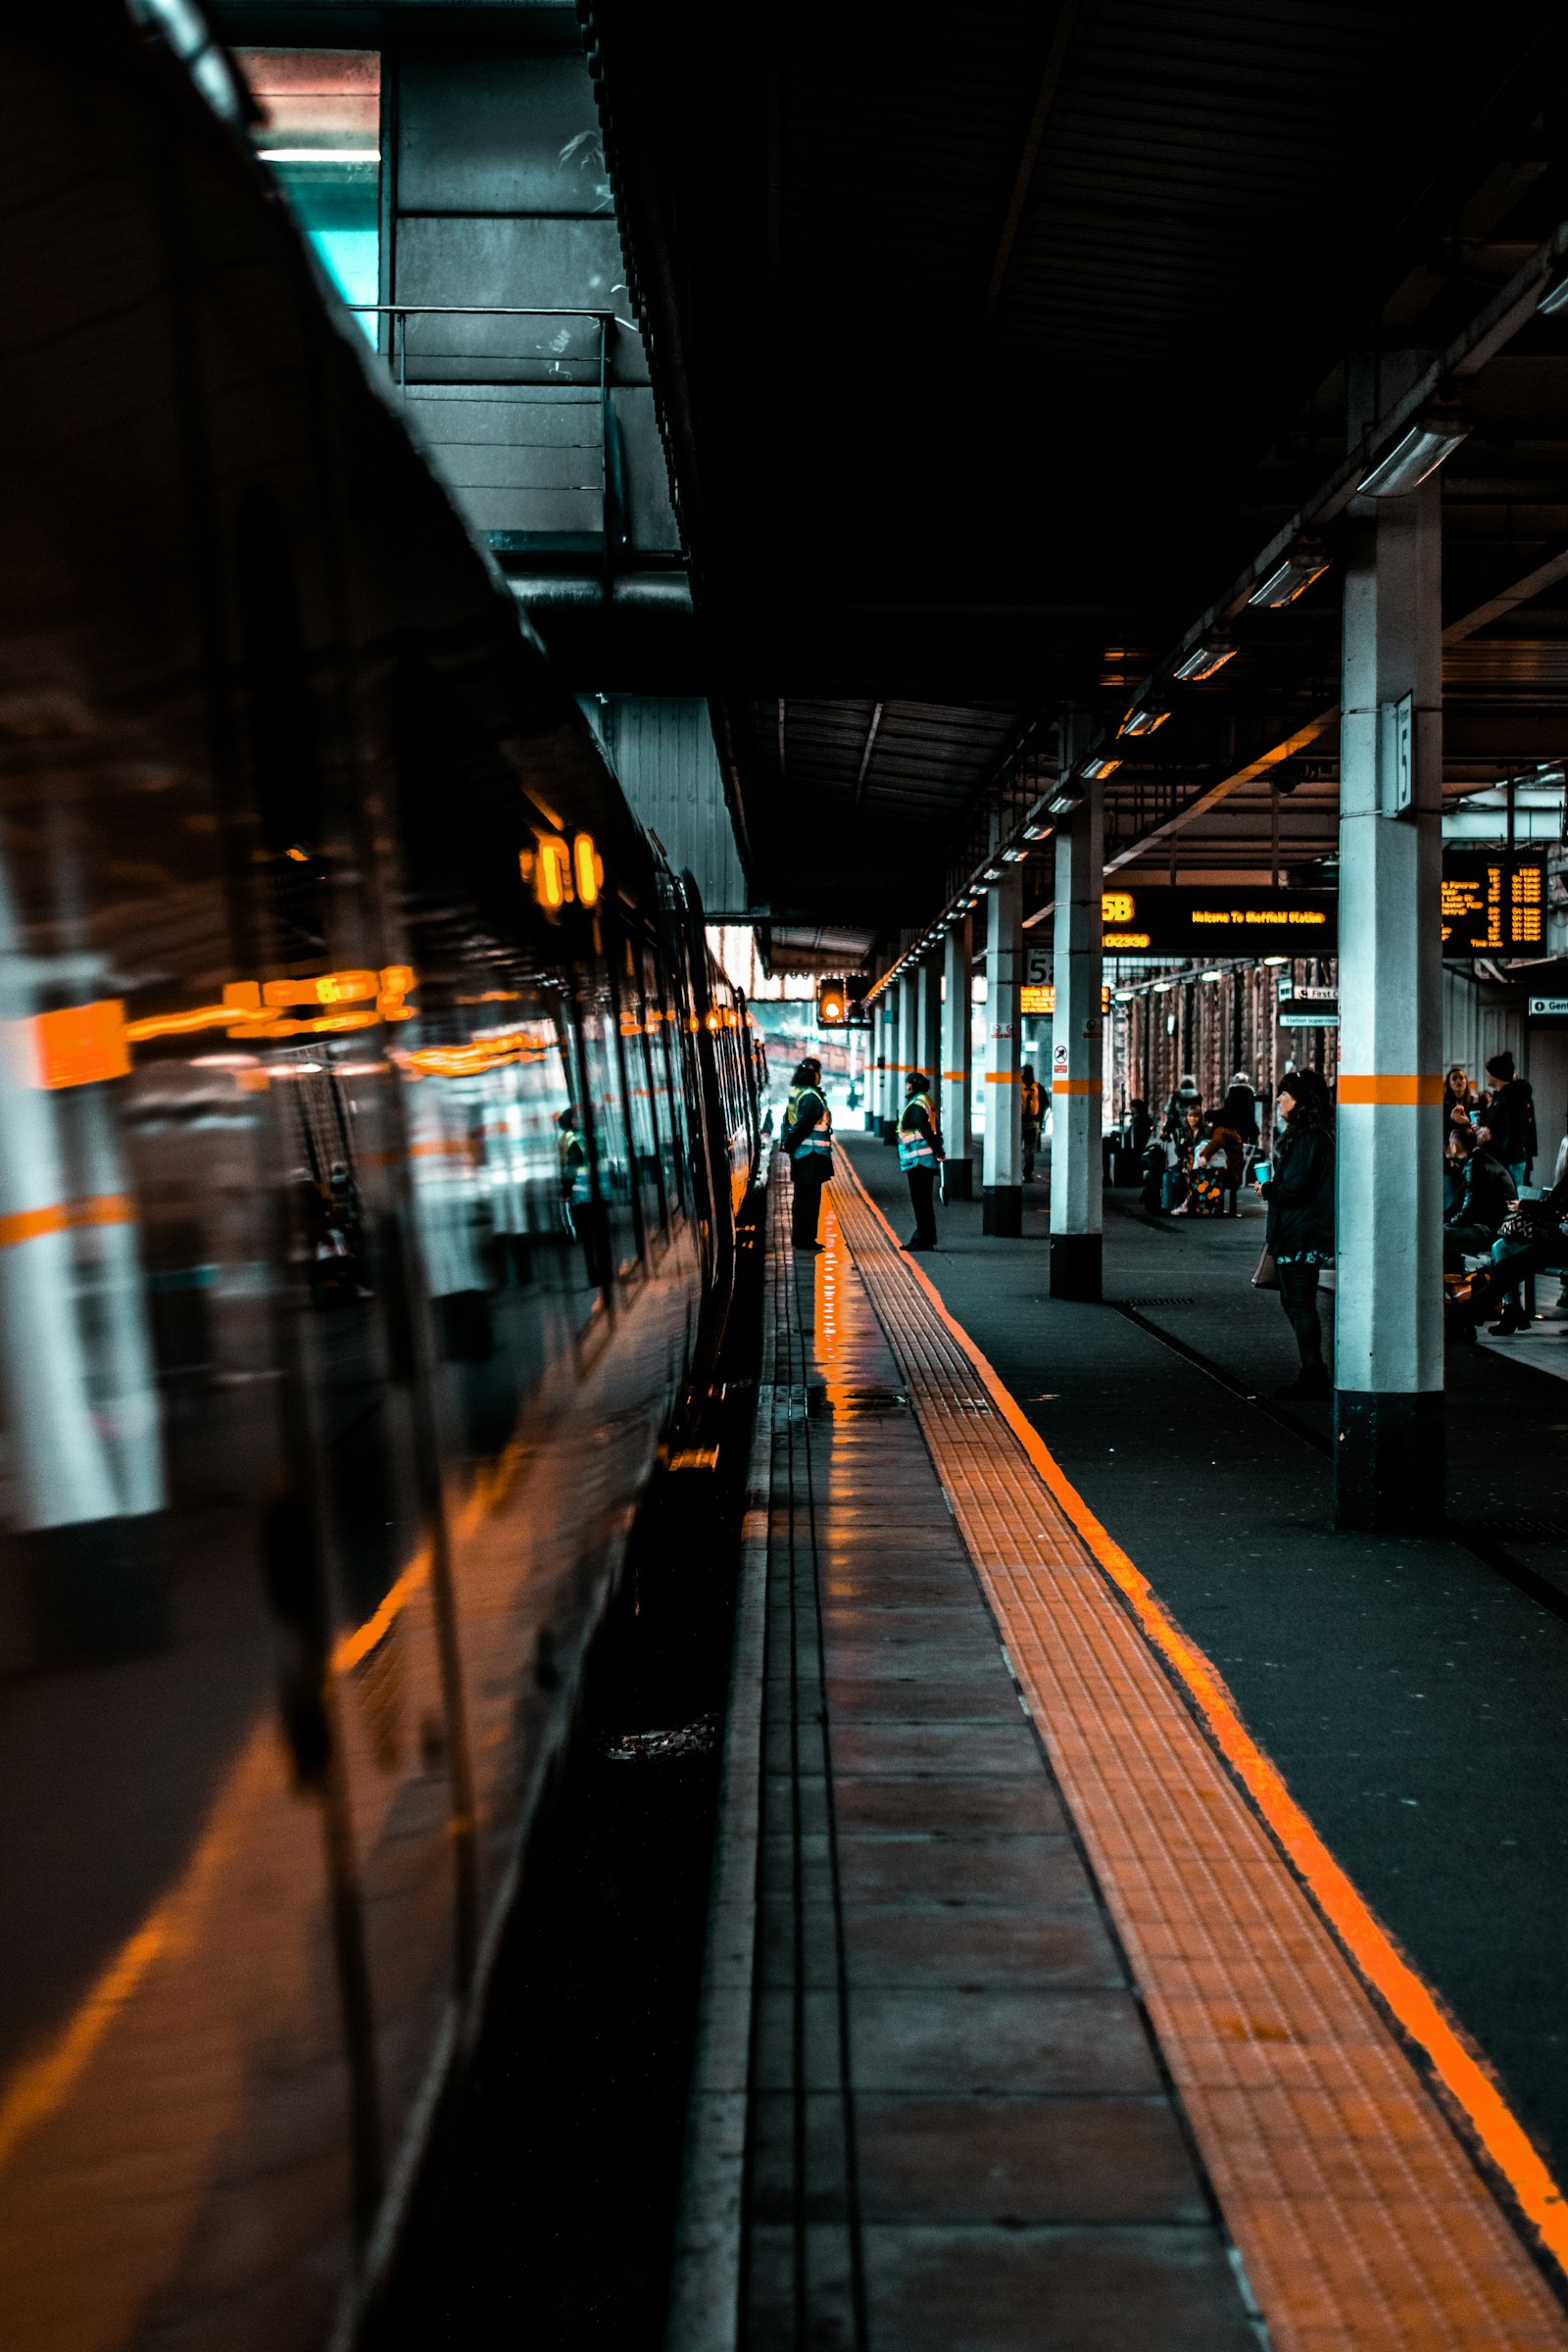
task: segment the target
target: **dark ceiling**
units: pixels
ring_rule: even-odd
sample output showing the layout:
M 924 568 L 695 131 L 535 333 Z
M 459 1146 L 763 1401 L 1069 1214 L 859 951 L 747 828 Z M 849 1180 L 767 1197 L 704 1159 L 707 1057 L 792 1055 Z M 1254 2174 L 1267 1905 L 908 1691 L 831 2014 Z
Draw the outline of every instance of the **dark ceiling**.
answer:
M 613 176 L 675 465 L 709 682 L 745 806 L 761 893 L 783 917 L 918 922 L 940 902 L 965 818 L 1029 719 L 1072 703 L 1106 716 L 1344 458 L 1346 353 L 1446 345 L 1563 217 L 1562 11 L 1519 0 L 1469 13 L 1458 35 L 1416 0 L 1079 0 L 1077 5 L 778 0 L 755 10 L 583 0 Z M 1118 777 L 1111 825 L 1124 849 L 1335 706 L 1338 592 L 1333 575 L 1280 616 Z M 1542 321 L 1473 388 L 1489 418 L 1449 468 L 1449 580 L 1461 606 L 1521 575 L 1520 551 L 1568 532 L 1567 329 Z M 1518 702 L 1520 657 L 1510 652 L 1466 696 Z

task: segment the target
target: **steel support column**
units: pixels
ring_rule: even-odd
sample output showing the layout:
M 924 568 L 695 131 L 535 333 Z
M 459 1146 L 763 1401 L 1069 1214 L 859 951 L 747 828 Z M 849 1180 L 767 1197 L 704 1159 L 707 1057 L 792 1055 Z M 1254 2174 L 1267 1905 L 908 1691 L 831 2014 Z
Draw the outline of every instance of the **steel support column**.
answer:
M 969 1200 L 973 1192 L 970 1099 L 972 1043 L 970 979 L 972 947 L 970 920 L 966 915 L 956 922 L 944 941 L 944 990 L 941 1061 L 942 1077 L 941 1110 L 947 1160 L 945 1179 L 948 1200 Z
M 1403 1532 L 1434 1525 L 1443 1511 L 1441 810 L 1442 791 L 1441 485 L 1435 478 L 1405 497 L 1361 503 L 1345 587 L 1340 858 L 1340 1064 L 1338 1133 L 1338 1272 L 1336 1301 L 1336 1514 L 1341 1525 Z
M 897 1086 L 896 1066 L 898 1054 L 898 991 L 896 986 L 885 990 L 878 1003 L 878 1050 L 882 1064 L 878 1072 L 878 1105 L 881 1140 L 889 1146 L 896 1142 L 897 1120 L 895 1102 Z
M 916 1014 L 916 1044 L 913 1058 L 916 1067 L 930 1079 L 934 1102 L 939 1097 L 941 1061 L 941 1005 L 942 968 L 939 955 L 933 947 L 922 961 L 915 975 Z
M 1062 820 L 1056 835 L 1054 950 L 1054 1004 L 1050 1083 L 1052 1115 L 1050 1290 L 1054 1298 L 1098 1301 L 1102 1295 L 1102 1055 L 1101 907 L 1103 878 L 1103 813 L 1102 785 L 1087 782 L 1083 805 Z M 1071 743 L 1071 729 L 1063 722 L 1064 740 Z
M 898 985 L 899 1016 L 899 1042 L 892 1116 L 895 1130 L 903 1111 L 908 1075 L 917 1066 L 917 975 L 914 969 L 905 971 Z
M 983 1232 L 1017 1237 L 1022 1231 L 1021 1141 L 1018 1079 L 1020 1063 L 1019 989 L 1023 965 L 1022 876 L 1018 866 L 1009 865 L 1000 880 L 988 887 L 986 903 L 987 1054 L 983 1164 Z

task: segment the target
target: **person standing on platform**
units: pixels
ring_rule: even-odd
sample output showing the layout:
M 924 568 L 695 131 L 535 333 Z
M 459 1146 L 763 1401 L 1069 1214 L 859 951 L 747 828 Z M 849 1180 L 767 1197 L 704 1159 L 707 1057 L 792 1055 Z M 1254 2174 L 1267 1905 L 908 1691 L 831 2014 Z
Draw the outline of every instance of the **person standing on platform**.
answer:
M 1255 1090 L 1246 1072 L 1238 1071 L 1233 1075 L 1217 1115 L 1216 1125 L 1234 1131 L 1240 1138 L 1245 1151 L 1258 1142 L 1258 1128 Z
M 901 1118 L 898 1138 L 900 1164 L 907 1178 L 915 1224 L 914 1236 L 902 1247 L 908 1251 L 931 1250 L 937 1246 L 934 1199 L 938 1168 L 945 1155 L 940 1131 L 930 1093 L 930 1081 L 924 1072 L 913 1072 L 907 1080 L 907 1099 Z
M 1516 1189 L 1526 1182 L 1530 1167 L 1539 1150 L 1532 1086 L 1516 1075 L 1512 1053 L 1505 1051 L 1487 1059 L 1487 1076 L 1494 1083 L 1490 1102 L 1484 1116 L 1492 1152 L 1510 1171 Z
M 809 1056 L 798 1065 L 788 1100 L 779 1144 L 790 1164 L 792 1176 L 792 1247 L 798 1251 L 820 1254 L 818 1235 L 822 1190 L 832 1174 L 832 1121 L 821 1088 L 821 1064 Z
M 1042 1118 L 1042 1092 L 1032 1065 L 1024 1064 L 1020 1071 L 1022 1180 L 1027 1182 L 1033 1179 L 1040 1141 Z
M 1296 1380 L 1275 1393 L 1285 1398 L 1329 1398 L 1333 1388 L 1323 1353 L 1317 1300 L 1320 1267 L 1332 1260 L 1335 1249 L 1335 1150 L 1330 1100 L 1322 1078 L 1312 1069 L 1293 1070 L 1280 1080 L 1279 1108 L 1284 1124 L 1269 1176 L 1258 1183 L 1268 1210 L 1267 1247 L 1277 1269 L 1282 1305 L 1298 1344 L 1301 1367 Z

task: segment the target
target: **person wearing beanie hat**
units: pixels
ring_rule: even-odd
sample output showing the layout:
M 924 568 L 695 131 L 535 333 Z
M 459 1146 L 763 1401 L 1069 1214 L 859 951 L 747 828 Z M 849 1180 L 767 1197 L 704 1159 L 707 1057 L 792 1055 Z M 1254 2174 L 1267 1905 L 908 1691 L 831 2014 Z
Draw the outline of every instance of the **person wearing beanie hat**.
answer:
M 914 1235 L 903 1247 L 909 1251 L 931 1250 L 937 1246 L 934 1200 L 938 1169 L 944 1157 L 942 1139 L 930 1091 L 931 1081 L 923 1071 L 910 1072 L 906 1085 L 906 1100 L 900 1123 L 898 1139 L 900 1164 L 907 1178 L 915 1222 Z

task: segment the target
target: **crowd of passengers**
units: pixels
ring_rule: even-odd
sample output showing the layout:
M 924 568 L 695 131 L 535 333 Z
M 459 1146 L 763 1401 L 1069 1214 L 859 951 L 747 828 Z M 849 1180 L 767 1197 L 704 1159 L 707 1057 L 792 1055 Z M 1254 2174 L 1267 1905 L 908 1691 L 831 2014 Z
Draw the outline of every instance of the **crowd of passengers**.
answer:
M 1238 1071 L 1221 1102 L 1206 1111 L 1194 1078 L 1184 1075 L 1156 1124 L 1145 1102 L 1133 1100 L 1121 1142 L 1140 1156 L 1142 1206 L 1154 1217 L 1233 1215 L 1249 1169 L 1268 1208 L 1268 1241 L 1255 1282 L 1277 1290 L 1298 1341 L 1301 1371 L 1283 1396 L 1328 1396 L 1316 1298 L 1321 1268 L 1332 1261 L 1335 1246 L 1333 1101 L 1319 1073 L 1289 1069 L 1280 1086 L 1277 1129 L 1270 1153 L 1261 1159 L 1257 1090 Z M 1527 1198 L 1539 1146 L 1532 1089 L 1504 1051 L 1489 1058 L 1480 1088 L 1459 1065 L 1446 1073 L 1444 1108 L 1444 1264 L 1448 1330 L 1461 1344 L 1473 1344 L 1482 1321 L 1495 1337 L 1508 1337 L 1528 1328 L 1525 1277 L 1568 1262 L 1568 1136 L 1559 1146 L 1549 1187 L 1540 1199 Z M 1567 1271 L 1555 1315 L 1568 1308 Z

